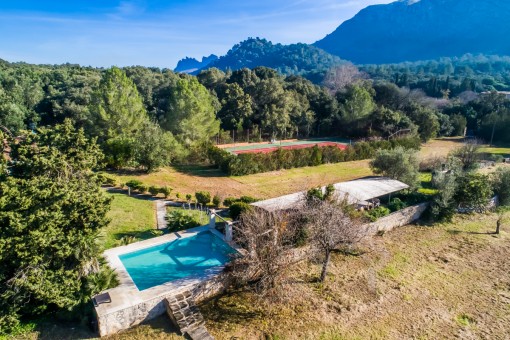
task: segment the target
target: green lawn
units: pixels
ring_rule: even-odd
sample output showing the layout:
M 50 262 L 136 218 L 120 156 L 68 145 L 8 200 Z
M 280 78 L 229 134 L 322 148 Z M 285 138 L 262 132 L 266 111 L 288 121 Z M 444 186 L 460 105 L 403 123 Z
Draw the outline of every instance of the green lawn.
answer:
M 103 247 L 106 249 L 121 245 L 121 239 L 124 237 L 133 237 L 135 241 L 147 239 L 157 235 L 156 228 L 156 222 L 155 203 L 151 201 L 130 197 L 124 194 L 116 193 L 108 194 L 113 197 L 110 213 L 107 214 L 111 221 L 108 227 L 102 232 L 101 239 Z
M 504 157 L 510 157 L 510 147 L 486 147 L 481 149 L 480 148 L 480 152 L 487 153 L 495 155 L 500 155 Z
M 419 186 L 418 192 L 419 192 L 426 195 L 434 195 L 438 193 L 438 190 L 433 188 L 432 185 L 432 173 L 426 172 L 424 173 L 420 173 L 419 179 L 420 183 L 420 188 Z

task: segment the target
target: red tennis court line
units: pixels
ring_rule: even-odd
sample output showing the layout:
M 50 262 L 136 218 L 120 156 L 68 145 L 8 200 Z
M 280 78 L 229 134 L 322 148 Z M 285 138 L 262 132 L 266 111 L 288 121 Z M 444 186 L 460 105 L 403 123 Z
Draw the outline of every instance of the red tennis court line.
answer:
M 295 145 L 291 145 L 279 147 L 278 146 L 255 149 L 245 150 L 233 151 L 234 154 L 258 153 L 270 153 L 275 151 L 279 149 L 279 148 L 288 150 L 289 149 L 301 149 L 314 147 L 316 145 L 320 147 L 330 146 L 334 146 L 344 151 L 347 147 L 347 145 L 333 142 L 322 142 L 320 143 L 315 143 Z

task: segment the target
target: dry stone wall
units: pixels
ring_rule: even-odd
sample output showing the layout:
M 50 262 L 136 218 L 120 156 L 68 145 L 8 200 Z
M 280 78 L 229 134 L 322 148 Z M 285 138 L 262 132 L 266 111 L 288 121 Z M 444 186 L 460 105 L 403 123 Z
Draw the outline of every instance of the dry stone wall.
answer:
M 406 208 L 391 214 L 385 217 L 381 218 L 375 222 L 365 225 L 369 231 L 369 233 L 374 235 L 381 231 L 390 231 L 395 228 L 404 226 L 409 224 L 419 219 L 429 206 L 429 203 L 424 203 L 417 205 Z
M 167 309 L 165 303 L 166 299 L 172 299 L 181 292 L 177 292 L 173 291 L 158 295 L 152 299 L 144 301 L 108 314 L 97 315 L 99 335 L 104 336 L 111 335 L 130 328 L 141 323 L 155 318 L 166 313 Z M 219 293 L 225 289 L 225 283 L 224 276 L 220 274 L 208 280 L 201 282 L 191 289 L 194 301 L 200 302 Z

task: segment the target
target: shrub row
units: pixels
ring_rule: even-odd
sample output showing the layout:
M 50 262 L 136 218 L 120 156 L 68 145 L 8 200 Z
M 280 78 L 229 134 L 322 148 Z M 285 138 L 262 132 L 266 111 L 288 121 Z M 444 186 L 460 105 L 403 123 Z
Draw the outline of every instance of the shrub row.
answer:
M 133 190 L 137 191 L 143 194 L 144 193 L 148 192 L 152 195 L 155 196 L 159 194 L 159 193 L 164 194 L 165 198 L 169 198 L 173 189 L 167 186 L 162 187 L 154 186 L 148 186 L 137 180 L 131 180 L 127 182 L 126 181 L 125 185 Z
M 278 170 L 309 166 L 317 166 L 322 164 L 335 163 L 367 159 L 372 158 L 377 150 L 382 149 L 391 149 L 397 146 L 403 146 L 404 148 L 419 149 L 421 144 L 418 137 L 397 139 L 389 141 L 378 141 L 360 142 L 348 147 L 344 150 L 331 146 L 321 147 L 315 146 L 311 148 L 299 149 L 279 149 L 270 153 L 251 153 L 241 154 L 236 156 L 216 147 L 211 146 L 208 151 L 208 157 L 210 162 L 218 166 L 221 170 L 229 175 L 238 176 L 265 172 Z

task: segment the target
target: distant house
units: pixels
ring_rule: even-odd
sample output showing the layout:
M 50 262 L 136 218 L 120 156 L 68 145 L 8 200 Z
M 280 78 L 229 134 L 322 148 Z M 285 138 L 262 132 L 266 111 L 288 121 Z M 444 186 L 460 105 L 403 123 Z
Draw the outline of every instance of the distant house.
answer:
M 377 199 L 409 188 L 408 185 L 399 181 L 384 177 L 366 177 L 361 179 L 334 184 L 335 191 L 334 194 L 338 199 L 346 199 L 348 203 L 359 207 L 370 206 L 372 201 Z M 252 203 L 253 206 L 272 212 L 282 210 L 299 209 L 305 203 L 306 197 L 306 191 L 296 193 Z M 321 189 L 325 190 L 325 186 Z
M 489 94 L 493 92 L 495 92 L 499 94 L 505 95 L 506 99 L 509 99 L 510 101 L 510 91 L 490 91 L 492 92 L 486 91 L 488 92 L 482 92 L 482 94 Z

